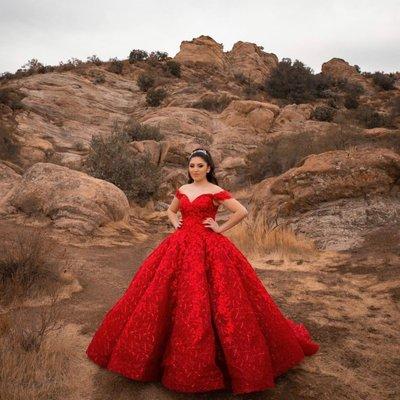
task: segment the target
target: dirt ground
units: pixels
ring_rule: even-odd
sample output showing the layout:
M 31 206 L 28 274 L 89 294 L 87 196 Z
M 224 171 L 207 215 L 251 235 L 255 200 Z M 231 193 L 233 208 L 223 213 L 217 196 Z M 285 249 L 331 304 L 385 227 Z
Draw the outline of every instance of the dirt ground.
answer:
M 83 398 L 90 400 L 161 399 L 277 399 L 283 400 L 314 399 L 379 400 L 400 398 L 400 326 L 399 309 L 400 287 L 400 226 L 385 226 L 366 236 L 363 245 L 359 248 L 341 252 L 322 252 L 317 259 L 288 261 L 267 257 L 251 261 L 264 285 L 285 314 L 292 319 L 305 324 L 313 337 L 321 346 L 320 351 L 277 379 L 275 388 L 245 395 L 235 396 L 223 390 L 199 394 L 183 394 L 170 391 L 157 382 L 151 383 L 137 382 L 93 365 L 87 380 L 90 384 L 90 394 Z M 68 323 L 78 325 L 82 354 L 92 335 L 107 311 L 118 299 L 127 287 L 140 264 L 153 248 L 172 230 L 158 225 L 153 227 L 152 238 L 141 244 L 117 247 L 59 245 L 66 248 L 66 256 L 73 261 L 70 272 L 77 278 L 83 289 L 62 301 L 64 318 Z M 20 229 L 31 229 L 3 220 L 0 224 L 0 240 Z M 93 363 L 82 356 L 82 363 Z

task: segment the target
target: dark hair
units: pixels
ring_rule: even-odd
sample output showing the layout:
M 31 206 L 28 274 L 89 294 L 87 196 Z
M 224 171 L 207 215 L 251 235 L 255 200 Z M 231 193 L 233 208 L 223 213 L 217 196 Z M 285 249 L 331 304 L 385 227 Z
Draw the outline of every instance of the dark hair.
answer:
M 205 149 L 201 148 L 198 148 L 193 151 L 192 152 L 188 158 L 189 163 L 193 157 L 200 157 L 210 166 L 210 170 L 206 175 L 207 180 L 212 183 L 218 185 L 218 183 L 217 179 L 215 175 L 215 165 L 210 153 Z M 188 183 L 192 183 L 194 181 L 189 172 L 188 173 Z

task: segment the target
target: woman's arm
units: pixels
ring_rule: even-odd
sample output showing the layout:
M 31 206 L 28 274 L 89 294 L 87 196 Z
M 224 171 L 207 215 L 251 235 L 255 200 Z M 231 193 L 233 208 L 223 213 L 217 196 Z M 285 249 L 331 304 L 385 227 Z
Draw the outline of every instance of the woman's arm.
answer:
M 221 233 L 231 228 L 237 224 L 248 215 L 248 211 L 240 202 L 233 198 L 229 198 L 224 200 L 223 201 L 224 206 L 230 211 L 232 212 L 228 220 L 219 226 L 218 232 Z
M 179 209 L 179 199 L 177 199 L 174 195 L 174 197 L 170 205 L 167 210 L 167 213 L 168 217 L 175 229 L 179 228 L 181 225 L 182 220 L 180 216 L 179 219 L 177 213 Z

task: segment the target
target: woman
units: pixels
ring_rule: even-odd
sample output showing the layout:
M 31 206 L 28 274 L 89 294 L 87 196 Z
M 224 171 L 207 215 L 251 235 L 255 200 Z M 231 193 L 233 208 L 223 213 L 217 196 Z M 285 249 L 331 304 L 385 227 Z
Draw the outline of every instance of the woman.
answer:
M 146 381 L 161 381 L 165 387 L 180 392 L 203 392 L 220 389 L 229 389 L 235 394 L 259 391 L 275 386 L 274 378 L 301 362 L 306 355 L 312 355 L 318 351 L 319 345 L 312 340 L 306 327 L 285 317 L 268 293 L 249 262 L 236 246 L 222 233 L 236 224 L 248 214 L 246 208 L 233 198 L 230 192 L 219 187 L 214 172 L 214 164 L 210 153 L 203 149 L 197 149 L 189 155 L 189 183 L 178 188 L 167 212 L 175 230 L 162 241 L 142 263 L 124 294 L 107 313 L 86 351 L 89 358 L 102 367 L 135 380 Z M 222 203 L 233 213 L 227 221 L 220 226 L 215 220 L 217 209 Z M 178 209 L 182 214 L 182 218 L 177 218 Z

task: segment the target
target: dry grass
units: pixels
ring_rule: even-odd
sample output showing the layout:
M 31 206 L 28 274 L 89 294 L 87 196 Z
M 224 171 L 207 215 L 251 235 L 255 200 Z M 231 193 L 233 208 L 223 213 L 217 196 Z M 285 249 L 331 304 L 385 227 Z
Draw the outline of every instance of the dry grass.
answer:
M 300 234 L 296 234 L 290 227 L 284 226 L 270 227 L 262 223 L 262 218 L 259 218 L 256 224 L 246 219 L 228 231 L 230 237 L 248 256 L 257 257 L 262 257 L 266 255 L 274 256 L 288 260 L 316 256 L 318 252 L 313 241 L 305 236 Z
M 60 277 L 60 269 L 51 261 L 49 257 L 52 253 L 51 241 L 45 235 L 44 231 L 38 230 L 29 230 L 22 231 L 22 230 L 0 243 L 0 305 L 5 306 L 15 303 L 21 303 L 24 299 L 31 298 L 36 298 L 54 292 L 64 284 Z
M 60 319 L 62 315 L 57 295 L 54 295 L 50 307 L 41 308 L 36 310 L 21 308 L 16 309 L 11 312 L 0 314 L 0 400 L 10 400 L 33 399 L 37 400 L 62 399 L 80 399 L 90 387 L 90 366 L 84 365 L 82 348 L 87 344 L 79 343 L 78 329 L 73 329 Z

